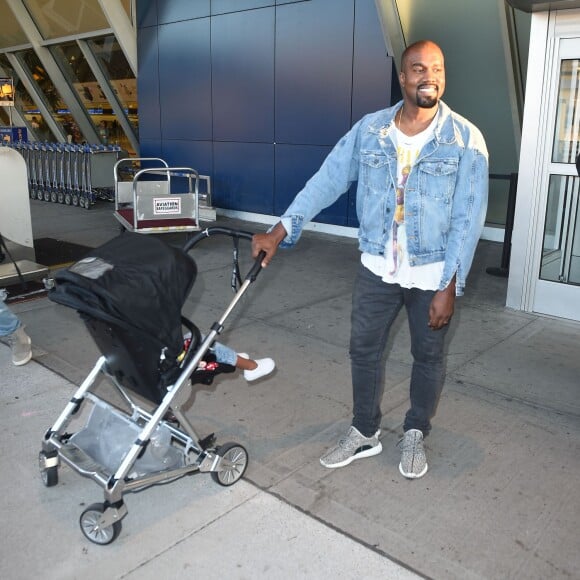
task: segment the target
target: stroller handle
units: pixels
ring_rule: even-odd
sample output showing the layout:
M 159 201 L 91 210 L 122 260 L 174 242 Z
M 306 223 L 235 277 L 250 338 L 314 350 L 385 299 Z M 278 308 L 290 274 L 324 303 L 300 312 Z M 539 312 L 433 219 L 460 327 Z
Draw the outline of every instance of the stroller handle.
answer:
M 262 250 L 258 255 L 252 267 L 246 276 L 246 280 L 248 280 L 253 283 L 262 269 L 262 262 L 266 255 L 266 252 Z
M 215 235 L 225 235 L 233 238 L 235 243 L 240 238 L 245 239 L 251 242 L 253 238 L 254 234 L 250 232 L 221 227 L 210 227 L 201 231 L 190 239 L 185 245 L 183 249 L 184 251 L 188 252 L 202 240 Z M 246 281 L 254 282 L 262 269 L 262 263 L 266 253 L 261 251 L 255 261 L 245 278 Z
M 187 242 L 183 248 L 184 251 L 188 252 L 202 240 L 215 235 L 226 235 L 233 238 L 243 238 L 251 241 L 253 237 L 252 233 L 240 230 L 235 230 L 230 228 L 218 227 L 210 227 L 201 231 L 195 235 L 189 240 Z

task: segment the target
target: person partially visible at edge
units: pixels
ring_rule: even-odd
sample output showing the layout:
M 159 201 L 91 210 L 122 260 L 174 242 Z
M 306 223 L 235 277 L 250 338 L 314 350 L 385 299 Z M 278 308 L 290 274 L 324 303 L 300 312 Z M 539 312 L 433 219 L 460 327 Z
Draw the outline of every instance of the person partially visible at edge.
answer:
M 5 297 L 5 292 L 0 289 L 0 337 L 6 337 L 11 347 L 12 353 L 12 361 L 14 365 L 19 366 L 26 364 L 32 359 L 32 352 L 31 339 L 24 330 L 24 326 L 16 315 L 12 311 L 4 301 Z
M 443 386 L 445 371 L 444 345 L 457 296 L 462 296 L 486 215 L 488 190 L 488 153 L 482 133 L 470 122 L 449 108 L 441 99 L 445 89 L 444 55 L 440 47 L 430 40 L 422 40 L 407 47 L 402 56 L 399 78 L 403 99 L 392 107 L 364 116 L 336 145 L 316 173 L 297 195 L 278 223 L 266 233 L 254 235 L 253 257 L 264 251 L 263 267 L 268 266 L 279 246 L 288 247 L 296 244 L 305 225 L 347 191 L 352 182 L 358 181 L 356 204 L 359 226 L 358 235 L 361 260 L 355 280 L 352 301 L 350 348 L 353 395 L 353 419 L 347 433 L 319 460 L 325 468 L 345 467 L 356 459 L 374 456 L 382 451 L 380 424 L 383 391 L 384 353 L 390 329 L 399 311 L 405 306 L 410 330 L 413 362 L 410 384 L 410 406 L 404 418 L 399 472 L 410 480 L 424 476 L 428 468 L 423 441 L 429 433 Z

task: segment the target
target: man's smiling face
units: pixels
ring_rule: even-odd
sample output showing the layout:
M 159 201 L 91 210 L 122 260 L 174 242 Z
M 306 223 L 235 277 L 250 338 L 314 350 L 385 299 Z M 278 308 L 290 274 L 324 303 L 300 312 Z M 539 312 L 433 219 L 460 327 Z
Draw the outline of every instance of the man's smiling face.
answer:
M 412 103 L 421 108 L 432 108 L 437 105 L 445 90 L 445 78 L 444 57 L 438 46 L 432 43 L 425 43 L 414 48 L 403 58 L 402 70 L 399 76 L 401 87 L 406 101 Z

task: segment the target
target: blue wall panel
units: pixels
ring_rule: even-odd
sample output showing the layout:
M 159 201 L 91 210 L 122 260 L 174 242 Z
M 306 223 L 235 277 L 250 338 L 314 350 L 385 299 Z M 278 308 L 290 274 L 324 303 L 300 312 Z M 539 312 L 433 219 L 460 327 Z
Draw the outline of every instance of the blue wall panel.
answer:
M 194 20 L 159 26 L 159 72 L 162 133 L 164 139 L 185 139 L 212 140 L 211 113 L 211 73 L 210 50 L 210 19 Z
M 268 214 L 273 214 L 274 204 L 274 146 L 270 144 L 242 143 L 222 143 L 214 143 L 214 204 L 218 207 Z
M 136 3 L 136 20 L 138 28 L 150 26 L 155 26 L 158 24 L 157 13 L 157 0 L 141 0 Z
M 274 0 L 211 0 L 211 11 L 212 15 L 228 13 L 229 12 L 237 12 L 250 9 L 261 8 L 275 5 Z
M 211 38 L 213 101 L 213 118 L 214 140 L 273 143 L 274 138 L 274 30 L 275 8 L 267 8 L 240 12 L 213 17 Z
M 212 175 L 213 171 L 213 160 L 212 145 L 211 141 L 163 140 L 161 150 L 163 159 L 171 160 L 171 166 L 181 166 L 190 167 L 196 170 L 203 175 Z
M 140 0 L 139 9 L 140 27 L 138 39 L 141 155 L 164 157 L 171 165 L 186 165 L 212 176 L 215 207 L 279 216 L 316 170 L 339 138 L 363 115 L 393 103 L 400 97 L 395 68 L 386 53 L 374 0 Z M 354 187 L 336 203 L 322 212 L 315 220 L 327 223 L 356 226 Z M 154 25 L 158 10 L 160 25 Z
M 352 105 L 352 125 L 366 114 L 390 106 L 392 70 L 392 58 L 388 56 L 380 22 L 378 18 L 375 3 L 367 0 L 356 0 L 355 9 L 353 76 Z
M 210 0 L 157 0 L 158 4 L 158 16 L 159 24 L 163 24 L 196 18 L 206 17 L 210 15 Z
M 352 77 L 352 46 L 354 18 L 354 0 L 316 0 L 277 7 L 276 32 L 276 142 L 319 145 L 333 145 L 350 126 Z
M 276 197 L 274 207 L 274 215 L 281 215 L 286 210 L 298 191 L 302 189 L 308 180 L 320 166 L 332 148 L 327 146 L 282 145 L 276 145 L 275 158 L 276 166 L 275 183 Z M 347 225 L 347 196 L 343 196 L 334 204 L 324 210 L 318 215 L 315 221 L 340 225 Z
M 162 153 L 162 147 L 161 140 L 157 139 L 143 139 L 143 137 L 140 141 L 140 157 L 159 157 L 163 158 Z
M 140 29 L 138 36 L 138 51 L 139 73 L 137 78 L 138 84 L 139 112 L 139 129 L 140 139 L 159 139 L 161 135 L 161 126 L 159 96 L 159 78 L 158 55 L 157 27 Z

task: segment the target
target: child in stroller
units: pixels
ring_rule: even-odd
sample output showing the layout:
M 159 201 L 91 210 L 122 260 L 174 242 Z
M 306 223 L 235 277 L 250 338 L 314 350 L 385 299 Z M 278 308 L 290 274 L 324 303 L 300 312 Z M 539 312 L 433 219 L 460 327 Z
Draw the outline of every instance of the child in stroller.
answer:
M 253 359 L 246 353 L 237 353 L 231 348 L 221 343 L 216 341 L 210 350 L 215 356 L 217 362 L 235 367 L 243 371 L 244 379 L 249 382 L 253 382 L 270 374 L 275 368 L 275 362 L 272 358 Z M 191 333 L 186 333 L 184 344 L 184 351 L 187 351 L 191 340 Z M 200 361 L 199 369 L 205 369 L 209 363 L 205 361 Z M 206 337 L 202 336 L 203 340 Z

